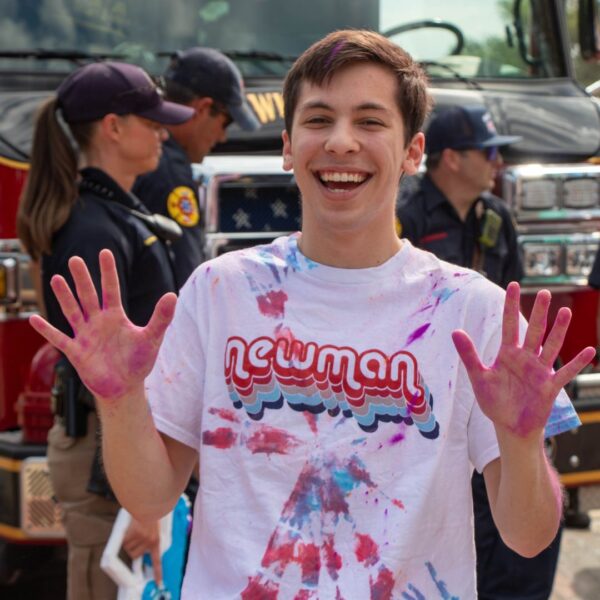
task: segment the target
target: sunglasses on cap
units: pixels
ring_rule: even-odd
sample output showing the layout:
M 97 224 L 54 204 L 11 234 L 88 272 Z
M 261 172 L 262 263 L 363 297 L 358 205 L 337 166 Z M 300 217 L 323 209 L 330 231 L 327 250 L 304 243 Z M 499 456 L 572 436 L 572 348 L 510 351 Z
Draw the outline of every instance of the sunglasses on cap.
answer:
M 461 151 L 475 150 L 483 153 L 485 157 L 488 162 L 493 162 L 497 160 L 500 153 L 498 146 L 489 146 L 491 147 L 479 148 L 467 148 Z

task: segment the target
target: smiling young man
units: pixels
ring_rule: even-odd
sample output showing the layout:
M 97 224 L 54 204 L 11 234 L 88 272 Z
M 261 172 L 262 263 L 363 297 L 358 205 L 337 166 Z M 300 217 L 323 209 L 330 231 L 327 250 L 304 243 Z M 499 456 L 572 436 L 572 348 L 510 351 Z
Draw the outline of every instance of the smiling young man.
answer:
M 182 598 L 264 600 L 476 597 L 470 484 L 472 465 L 485 474 L 495 518 L 506 542 L 523 554 L 535 555 L 554 537 L 560 516 L 561 490 L 543 452 L 544 428 L 572 427 L 579 420 L 561 388 L 592 358 L 589 348 L 555 374 L 552 368 L 571 314 L 562 308 L 542 348 L 549 293 L 540 293 L 529 324 L 519 337 L 519 285 L 510 286 L 507 294 L 476 273 L 445 263 L 397 238 L 394 229 L 394 206 L 400 176 L 417 170 L 424 146 L 421 128 L 429 103 L 424 74 L 405 52 L 379 34 L 362 31 L 338 31 L 312 46 L 297 61 L 285 81 L 286 123 L 283 164 L 296 175 L 303 203 L 302 231 L 260 247 L 227 254 L 198 268 L 176 298 L 164 296 L 147 328 L 133 328 L 122 313 L 111 253 L 100 253 L 104 293 L 101 307 L 82 260 L 70 261 L 81 307 L 62 278 L 53 287 L 78 336 L 70 340 L 36 316 L 32 325 L 67 354 L 97 397 L 103 424 L 104 460 L 113 486 L 123 504 L 141 520 L 156 518 L 173 507 L 199 455 L 202 473 Z

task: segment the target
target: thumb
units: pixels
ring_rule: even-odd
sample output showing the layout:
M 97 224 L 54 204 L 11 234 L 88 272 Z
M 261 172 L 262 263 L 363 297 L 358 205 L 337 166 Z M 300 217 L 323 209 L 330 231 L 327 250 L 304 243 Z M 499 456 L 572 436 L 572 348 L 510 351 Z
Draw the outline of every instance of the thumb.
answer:
M 452 334 L 452 339 L 456 349 L 466 369 L 470 379 L 483 369 L 483 366 L 480 360 L 476 349 L 469 335 L 464 330 L 455 330 Z
M 151 318 L 146 327 L 146 332 L 150 339 L 158 345 L 161 343 L 167 328 L 173 318 L 177 301 L 177 296 L 173 293 L 167 293 L 161 297 L 156 305 Z
M 150 551 L 151 560 L 153 569 L 154 576 L 154 580 L 160 589 L 163 585 L 163 578 L 161 557 L 160 548 L 160 530 L 156 542 L 152 544 Z M 159 528 L 159 523 L 157 522 L 155 527 Z

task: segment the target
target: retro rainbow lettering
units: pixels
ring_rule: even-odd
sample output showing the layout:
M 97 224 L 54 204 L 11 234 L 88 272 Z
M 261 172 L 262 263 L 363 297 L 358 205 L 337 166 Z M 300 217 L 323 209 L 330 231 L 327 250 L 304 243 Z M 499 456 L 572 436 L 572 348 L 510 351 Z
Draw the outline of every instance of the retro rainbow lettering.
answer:
M 328 410 L 333 416 L 342 411 L 345 416 L 355 418 L 361 428 L 368 432 L 376 431 L 379 421 L 414 424 L 424 437 L 433 439 L 439 436 L 439 426 L 433 413 L 433 399 L 419 372 L 416 359 L 410 352 L 400 351 L 390 356 L 379 350 L 372 349 L 359 353 L 352 348 L 306 342 L 297 339 L 260 337 L 249 342 L 238 336 L 228 338 L 225 353 L 225 378 L 231 400 L 236 408 L 244 408 L 250 417 L 256 420 L 262 419 L 265 408 L 280 409 L 285 402 L 294 410 L 318 413 Z

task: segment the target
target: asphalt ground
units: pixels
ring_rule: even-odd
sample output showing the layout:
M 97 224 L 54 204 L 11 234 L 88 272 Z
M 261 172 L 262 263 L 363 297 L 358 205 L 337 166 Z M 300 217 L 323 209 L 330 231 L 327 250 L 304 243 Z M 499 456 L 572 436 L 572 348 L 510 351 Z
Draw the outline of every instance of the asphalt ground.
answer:
M 600 600 L 600 509 L 595 509 L 587 512 L 592 519 L 590 530 L 581 530 L 565 528 L 562 539 L 559 560 L 559 564 L 551 600 Z

